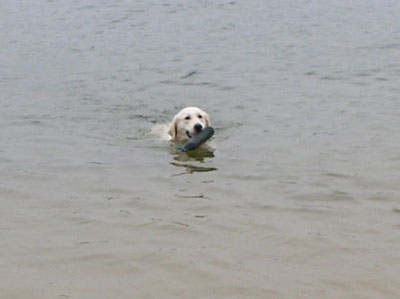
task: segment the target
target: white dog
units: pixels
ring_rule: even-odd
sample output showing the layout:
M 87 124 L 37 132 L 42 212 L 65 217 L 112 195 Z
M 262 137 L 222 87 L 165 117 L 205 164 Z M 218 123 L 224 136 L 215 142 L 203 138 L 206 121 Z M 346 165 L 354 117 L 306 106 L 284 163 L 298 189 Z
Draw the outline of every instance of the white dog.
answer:
M 179 113 L 175 115 L 170 125 L 168 132 L 172 140 L 180 140 L 189 139 L 198 133 L 199 133 L 206 127 L 210 126 L 210 119 L 208 114 L 199 108 L 195 107 L 189 107 L 182 109 Z

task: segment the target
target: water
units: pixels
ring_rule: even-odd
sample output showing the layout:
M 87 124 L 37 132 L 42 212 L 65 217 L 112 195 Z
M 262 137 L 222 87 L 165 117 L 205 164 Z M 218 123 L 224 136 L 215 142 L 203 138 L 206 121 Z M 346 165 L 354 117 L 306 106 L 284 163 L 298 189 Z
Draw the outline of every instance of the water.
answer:
M 400 294 L 400 209 L 399 196 L 400 150 L 399 119 L 400 65 L 400 3 L 396 1 L 278 1 L 172 1 L 73 1 L 61 4 L 55 1 L 3 1 L 0 7 L 0 88 L 1 164 L 0 289 L 1 298 L 398 298 Z M 189 154 L 179 153 L 174 146 L 148 133 L 155 124 L 167 123 L 181 107 L 197 105 L 210 113 L 216 133 L 213 138 L 217 150 Z

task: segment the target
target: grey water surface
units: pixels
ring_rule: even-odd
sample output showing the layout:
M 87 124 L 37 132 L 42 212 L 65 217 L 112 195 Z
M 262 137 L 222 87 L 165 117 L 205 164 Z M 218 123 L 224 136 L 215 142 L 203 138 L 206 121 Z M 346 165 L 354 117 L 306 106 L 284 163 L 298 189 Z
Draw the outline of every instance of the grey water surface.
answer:
M 39 1 L 3 0 L 0 8 L 0 298 L 400 298 L 400 1 L 389 0 L 321 1 L 204 0 L 192 1 L 103 1 Z M 177 151 L 175 146 L 149 133 L 154 125 L 168 123 L 181 108 L 194 105 L 209 112 L 216 132 L 213 138 L 215 150 L 201 150 L 188 154 Z

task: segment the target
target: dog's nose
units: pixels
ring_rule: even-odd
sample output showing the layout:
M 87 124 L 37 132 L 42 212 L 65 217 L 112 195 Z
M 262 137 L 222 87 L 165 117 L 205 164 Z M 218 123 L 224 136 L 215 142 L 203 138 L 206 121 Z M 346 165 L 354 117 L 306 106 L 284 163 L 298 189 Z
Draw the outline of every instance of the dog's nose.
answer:
M 194 127 L 195 132 L 197 132 L 197 133 L 202 131 L 203 127 L 202 125 L 198 123 L 199 124 L 195 124 Z

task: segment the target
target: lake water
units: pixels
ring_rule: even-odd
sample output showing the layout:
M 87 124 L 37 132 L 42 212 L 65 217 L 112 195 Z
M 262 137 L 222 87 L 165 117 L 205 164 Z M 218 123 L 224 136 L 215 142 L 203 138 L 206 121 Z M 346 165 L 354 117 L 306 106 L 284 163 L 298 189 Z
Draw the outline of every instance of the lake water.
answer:
M 0 298 L 400 298 L 400 2 L 396 0 L 316 1 L 242 1 L 238 0 L 158 1 L 24 1 L 4 0 L 0 5 L 0 137 L 0 282 Z M 213 138 L 215 151 L 203 150 L 188 154 L 178 152 L 175 146 L 149 133 L 155 124 L 167 123 L 182 107 L 199 106 L 210 114 L 216 133 Z

